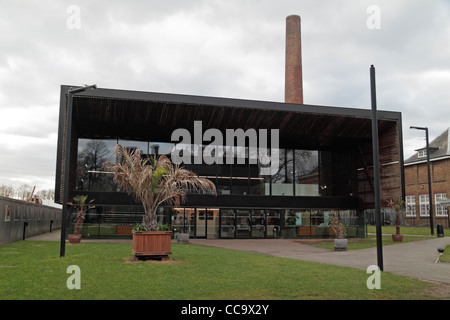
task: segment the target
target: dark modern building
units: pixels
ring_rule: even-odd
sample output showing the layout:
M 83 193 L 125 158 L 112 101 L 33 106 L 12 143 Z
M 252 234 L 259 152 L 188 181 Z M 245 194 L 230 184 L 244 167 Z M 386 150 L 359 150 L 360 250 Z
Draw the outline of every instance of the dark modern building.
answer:
M 292 41 L 291 29 L 299 31 L 299 17 L 291 16 L 287 18 L 286 103 L 274 102 L 96 88 L 68 95 L 71 86 L 61 85 L 60 113 L 56 183 L 56 202 L 63 203 L 64 188 L 68 188 L 68 200 L 78 194 L 88 195 L 97 206 L 88 213 L 83 232 L 86 236 L 101 237 L 128 235 L 130 226 L 141 221 L 143 210 L 141 206 L 114 185 L 111 175 L 103 165 L 105 161 L 116 161 L 113 149 L 117 143 L 130 148 L 139 148 L 145 155 L 164 154 L 170 157 L 177 141 L 172 141 L 172 133 L 178 129 L 185 129 L 193 138 L 197 132 L 194 123 L 201 122 L 203 133 L 209 129 L 219 130 L 225 138 L 227 129 L 249 131 L 278 130 L 279 160 L 276 168 L 269 174 L 261 174 L 264 164 L 251 158 L 249 148 L 244 148 L 240 156 L 231 155 L 232 145 L 224 146 L 224 152 L 216 156 L 222 160 L 212 164 L 202 163 L 183 164 L 188 168 L 214 182 L 218 195 L 190 193 L 186 202 L 178 208 L 161 207 L 159 213 L 160 223 L 170 223 L 177 232 L 185 232 L 196 238 L 259 238 L 329 237 L 334 235 L 329 226 L 329 216 L 337 212 L 346 226 L 348 237 L 365 237 L 365 214 L 374 208 L 371 108 L 361 109 L 303 104 L 303 94 L 301 89 L 301 59 L 296 59 L 300 66 L 292 66 L 290 55 L 299 57 L 300 41 Z M 380 152 L 381 196 L 383 200 L 404 196 L 403 183 L 402 126 L 400 112 L 378 111 L 378 125 Z M 66 159 L 65 148 L 70 132 L 70 149 Z M 300 79 L 292 85 L 290 77 Z M 64 179 L 64 169 L 68 169 L 68 178 Z M 203 141 L 203 148 L 211 142 Z M 269 148 L 274 141 L 269 138 Z

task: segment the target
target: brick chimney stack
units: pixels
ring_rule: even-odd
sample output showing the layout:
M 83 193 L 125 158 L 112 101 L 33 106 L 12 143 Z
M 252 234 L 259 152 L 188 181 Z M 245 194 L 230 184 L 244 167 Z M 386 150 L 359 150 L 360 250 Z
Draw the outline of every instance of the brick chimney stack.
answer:
M 285 72 L 285 102 L 288 103 L 303 104 L 302 68 L 301 45 L 301 18 L 297 15 L 291 15 L 286 18 L 286 49 Z

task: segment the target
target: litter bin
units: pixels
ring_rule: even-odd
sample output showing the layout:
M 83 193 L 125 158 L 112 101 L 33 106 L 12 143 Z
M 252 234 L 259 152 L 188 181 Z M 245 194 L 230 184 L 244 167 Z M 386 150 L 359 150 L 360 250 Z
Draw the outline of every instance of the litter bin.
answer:
M 437 236 L 440 237 L 444 237 L 444 233 L 443 226 L 442 224 L 437 224 Z

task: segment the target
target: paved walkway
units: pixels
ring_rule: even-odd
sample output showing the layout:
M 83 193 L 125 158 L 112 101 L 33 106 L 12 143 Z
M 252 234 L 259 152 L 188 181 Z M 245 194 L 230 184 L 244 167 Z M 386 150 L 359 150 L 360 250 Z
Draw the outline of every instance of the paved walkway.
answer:
M 303 243 L 297 240 L 289 239 L 215 239 L 211 240 L 201 239 L 190 239 L 191 244 L 217 247 L 264 254 L 281 257 L 357 268 L 365 270 L 371 265 L 377 265 L 377 248 L 373 248 L 338 252 L 327 250 Z M 438 248 L 450 245 L 450 236 L 445 237 L 399 244 L 383 246 L 383 259 L 384 271 L 405 276 L 431 281 L 441 282 L 450 284 L 450 263 L 435 263 L 439 255 Z M 60 241 L 60 230 L 29 238 L 26 240 Z M 121 240 L 121 242 L 131 242 L 131 240 Z M 88 240 L 92 241 L 109 241 L 107 240 Z

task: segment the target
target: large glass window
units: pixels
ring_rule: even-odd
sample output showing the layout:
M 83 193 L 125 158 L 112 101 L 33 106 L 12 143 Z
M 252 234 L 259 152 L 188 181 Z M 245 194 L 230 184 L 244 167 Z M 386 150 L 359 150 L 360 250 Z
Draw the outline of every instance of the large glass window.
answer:
M 295 196 L 319 196 L 319 172 L 318 155 L 318 151 L 302 150 L 295 150 L 294 155 L 295 163 L 294 167 L 295 179 Z
M 230 209 L 222 209 L 220 213 L 221 218 L 220 225 L 220 237 L 223 238 L 234 238 L 236 229 L 235 222 L 235 215 L 234 210 Z
M 116 188 L 112 180 L 113 176 L 107 169 L 105 165 L 107 161 L 115 162 L 116 158 L 114 153 L 114 149 L 117 144 L 117 140 L 115 139 L 108 140 L 90 139 L 79 139 L 78 142 L 77 178 L 76 189 L 81 190 L 110 191 L 114 191 Z
M 270 175 L 261 175 L 261 170 L 263 167 L 259 162 L 256 164 L 249 163 L 249 194 L 254 195 L 270 195 Z
M 276 195 L 289 196 L 293 195 L 293 181 L 289 180 L 292 178 L 293 162 L 293 153 L 289 150 L 283 149 L 279 149 L 279 159 L 278 168 L 276 172 L 271 176 L 271 184 L 272 195 Z
M 120 139 L 119 139 L 117 143 L 121 145 L 125 148 L 130 152 L 139 149 L 141 153 L 142 157 L 144 157 L 149 154 L 149 143 L 145 141 L 126 140 Z
M 172 228 L 174 233 L 185 233 L 185 224 L 186 224 L 184 208 L 173 208 L 172 211 L 172 223 L 171 221 Z
M 247 210 L 240 209 L 236 210 L 236 237 L 239 238 L 249 238 L 250 236 L 250 211 L 248 210 Z
M 424 217 L 429 216 L 429 195 L 427 194 L 421 194 L 423 195 L 419 195 L 420 214 L 421 217 Z
M 439 194 L 435 194 L 435 203 L 436 213 L 436 217 L 442 217 L 447 216 L 447 212 L 446 207 L 440 204 L 438 200 L 443 200 L 447 199 L 447 194 L 445 193 L 437 193 Z
M 174 143 L 165 143 L 141 141 L 118 139 L 87 139 L 79 138 L 78 141 L 77 181 L 76 190 L 105 191 L 120 191 L 113 181 L 113 175 L 105 164 L 108 162 L 116 163 L 117 159 L 114 150 L 117 144 L 119 144 L 131 151 L 139 149 L 143 158 L 154 155 L 165 155 L 170 158 Z
M 280 217 L 281 219 L 280 211 L 283 211 L 281 210 L 266 210 L 266 236 L 269 238 L 277 238 L 280 236 L 281 232 L 281 224 Z
M 231 168 L 232 177 L 231 181 L 232 185 L 231 189 L 233 194 L 240 195 L 247 195 L 249 191 L 249 165 L 247 157 L 242 159 L 244 163 L 238 163 L 235 157 L 235 161 Z
M 349 154 L 345 152 L 337 152 L 310 150 L 277 149 L 279 157 L 277 166 L 273 168 L 273 162 L 267 165 L 261 163 L 258 157 L 260 150 L 238 147 L 223 146 L 213 163 L 195 163 L 194 151 L 208 146 L 202 146 L 186 145 L 183 150 L 178 150 L 178 157 L 185 153 L 190 155 L 182 159 L 189 163 L 181 162 L 180 166 L 192 171 L 201 177 L 211 180 L 216 185 L 217 195 L 258 195 L 287 196 L 339 196 L 352 194 L 349 175 Z M 117 187 L 113 182 L 113 176 L 104 165 L 106 161 L 116 162 L 115 147 L 118 143 L 131 150 L 139 149 L 143 156 L 165 155 L 171 158 L 175 144 L 149 141 L 140 141 L 120 139 L 79 139 L 78 150 L 77 190 L 110 191 L 119 191 Z
M 409 195 L 411 196 L 406 196 L 405 201 L 406 199 L 406 216 L 413 217 L 417 216 L 416 215 L 416 207 L 415 196 L 413 195 Z

